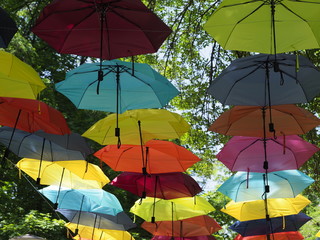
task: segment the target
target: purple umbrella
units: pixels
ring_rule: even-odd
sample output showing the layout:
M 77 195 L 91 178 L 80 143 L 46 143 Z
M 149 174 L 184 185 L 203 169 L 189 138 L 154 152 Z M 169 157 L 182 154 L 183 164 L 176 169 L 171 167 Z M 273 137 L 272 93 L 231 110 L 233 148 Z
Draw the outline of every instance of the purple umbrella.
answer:
M 269 172 L 293 169 L 297 169 L 315 153 L 320 150 L 318 147 L 310 143 L 295 135 L 288 136 L 280 136 L 276 139 L 268 138 L 266 142 L 268 169 Z M 263 139 L 252 137 L 235 136 L 226 144 L 218 154 L 217 157 L 222 163 L 232 171 L 237 171 L 264 172 L 263 164 L 265 160 Z

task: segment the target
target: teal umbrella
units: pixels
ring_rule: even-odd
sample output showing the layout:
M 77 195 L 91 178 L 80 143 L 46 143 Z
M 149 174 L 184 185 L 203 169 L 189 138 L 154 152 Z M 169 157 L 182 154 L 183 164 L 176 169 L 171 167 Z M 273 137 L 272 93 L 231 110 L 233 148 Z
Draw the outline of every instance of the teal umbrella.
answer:
M 301 192 L 307 187 L 315 181 L 308 176 L 298 170 L 284 170 L 282 171 L 277 171 L 266 174 L 265 173 L 249 172 L 238 172 L 222 184 L 217 190 L 235 201 L 242 201 L 259 200 L 263 199 L 264 194 L 267 194 L 268 198 L 293 198 Z M 269 192 L 267 192 L 265 188 L 266 182 L 266 177 L 268 178 Z

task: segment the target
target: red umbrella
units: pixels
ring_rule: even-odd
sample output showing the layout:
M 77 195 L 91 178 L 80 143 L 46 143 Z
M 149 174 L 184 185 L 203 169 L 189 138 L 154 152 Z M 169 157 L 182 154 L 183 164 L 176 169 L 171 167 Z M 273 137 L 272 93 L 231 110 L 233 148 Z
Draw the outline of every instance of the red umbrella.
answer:
M 140 173 L 124 172 L 115 178 L 111 183 L 111 185 L 118 187 L 137 195 L 141 197 L 147 196 L 165 199 L 169 199 L 187 197 L 191 197 L 202 191 L 202 190 L 196 181 L 190 176 L 186 174 L 178 172 L 174 173 L 170 173 L 156 174 L 148 175 Z

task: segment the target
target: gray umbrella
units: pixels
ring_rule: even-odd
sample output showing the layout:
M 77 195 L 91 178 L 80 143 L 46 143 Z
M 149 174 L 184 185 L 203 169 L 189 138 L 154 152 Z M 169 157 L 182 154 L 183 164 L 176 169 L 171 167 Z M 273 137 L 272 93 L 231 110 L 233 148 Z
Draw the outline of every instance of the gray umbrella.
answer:
M 221 103 L 229 105 L 250 105 L 263 106 L 287 104 L 307 103 L 320 93 L 320 72 L 306 57 L 286 54 L 269 55 L 267 54 L 259 54 L 238 59 L 234 61 L 216 78 L 212 82 L 207 91 L 210 94 Z

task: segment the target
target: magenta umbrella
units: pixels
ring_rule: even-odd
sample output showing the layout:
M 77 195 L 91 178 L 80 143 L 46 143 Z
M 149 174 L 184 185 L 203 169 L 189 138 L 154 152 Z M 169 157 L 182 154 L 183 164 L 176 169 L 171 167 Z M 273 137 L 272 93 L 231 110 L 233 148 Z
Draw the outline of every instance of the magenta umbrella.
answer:
M 295 135 L 291 135 L 287 136 L 280 136 L 276 139 L 272 138 L 268 138 L 266 142 L 268 169 L 269 172 L 293 169 L 297 169 L 315 153 L 320 150 L 318 147 L 310 143 Z M 218 154 L 217 157 L 222 163 L 232 171 L 266 172 L 263 166 L 265 160 L 263 139 L 254 137 L 235 136 L 229 141 L 227 143 Z
M 203 236 L 187 237 L 179 237 L 163 236 L 155 236 L 150 240 L 216 240 L 216 238 L 215 238 L 211 235 L 206 235 L 208 236 Z
M 186 174 L 179 172 L 172 173 L 154 174 L 147 175 L 145 174 L 129 172 L 123 172 L 114 179 L 111 183 L 111 185 L 121 188 L 132 193 L 141 197 L 146 197 L 146 196 L 159 198 L 166 199 L 170 199 L 187 197 L 191 197 L 203 191 L 196 181 L 190 176 Z

